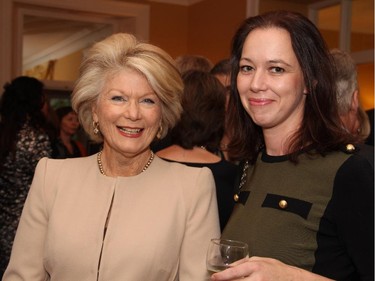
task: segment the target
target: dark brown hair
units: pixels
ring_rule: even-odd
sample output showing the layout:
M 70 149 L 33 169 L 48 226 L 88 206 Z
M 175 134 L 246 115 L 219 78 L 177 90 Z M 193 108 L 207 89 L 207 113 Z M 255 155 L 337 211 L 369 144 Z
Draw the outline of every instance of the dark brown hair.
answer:
M 41 81 L 35 78 L 26 76 L 19 76 L 4 85 L 4 91 L 0 103 L 0 170 L 4 161 L 8 154 L 14 155 L 16 149 L 17 135 L 18 133 L 26 122 L 32 127 L 44 131 L 46 123 L 46 119 L 42 112 L 42 108 L 45 102 L 44 85 Z
M 206 146 L 206 149 L 212 152 L 218 150 L 220 142 L 224 132 L 225 108 L 225 88 L 214 76 L 208 73 L 199 71 L 191 71 L 183 75 L 184 87 L 184 91 L 182 97 L 182 104 L 183 110 L 180 121 L 172 131 L 172 142 L 181 146 L 186 149 L 191 149 L 195 146 Z
M 231 61 L 232 65 L 231 96 L 228 108 L 229 120 L 228 125 L 231 130 L 232 141 L 229 146 L 230 157 L 235 160 L 243 160 L 247 159 L 254 162 L 260 149 L 264 145 L 262 129 L 254 123 L 241 104 L 237 88 L 237 77 L 239 70 L 239 62 L 241 58 L 244 43 L 249 33 L 256 29 L 265 29 L 275 27 L 283 29 L 289 33 L 293 49 L 302 70 L 305 84 L 308 91 L 303 118 L 301 126 L 291 138 L 289 150 L 290 160 L 297 163 L 301 148 L 313 148 L 318 153 L 322 155 L 329 151 L 339 149 L 343 144 L 353 140 L 350 135 L 343 131 L 340 125 L 340 121 L 337 111 L 336 93 L 332 63 L 328 48 L 319 31 L 313 23 L 304 16 L 298 13 L 285 11 L 274 11 L 246 19 L 236 32 L 232 42 Z

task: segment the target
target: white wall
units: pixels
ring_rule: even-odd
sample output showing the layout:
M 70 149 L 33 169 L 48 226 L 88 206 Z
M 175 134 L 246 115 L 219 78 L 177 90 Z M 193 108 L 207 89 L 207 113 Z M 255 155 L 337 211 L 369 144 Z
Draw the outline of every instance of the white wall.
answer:
M 113 32 L 128 32 L 132 33 L 139 38 L 146 41 L 149 39 L 149 6 L 147 5 L 107 0 L 4 0 L 0 0 L 0 63 L 1 67 L 0 74 L 0 85 L 1 85 L 22 74 L 23 32 L 23 20 L 25 15 L 67 19 L 100 23 L 113 24 Z M 60 87 L 64 88 L 64 84 L 45 81 L 46 87 Z

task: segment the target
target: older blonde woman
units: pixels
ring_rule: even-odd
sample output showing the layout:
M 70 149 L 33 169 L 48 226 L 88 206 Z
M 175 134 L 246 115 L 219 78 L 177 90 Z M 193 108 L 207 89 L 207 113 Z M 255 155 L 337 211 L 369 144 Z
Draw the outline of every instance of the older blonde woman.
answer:
M 181 280 L 204 280 L 208 277 L 205 265 L 205 253 L 210 238 L 219 236 L 219 227 L 215 189 L 213 176 L 208 168 L 193 168 L 175 163 L 169 163 L 155 156 L 149 146 L 155 138 L 163 137 L 179 118 L 181 112 L 180 97 L 183 86 L 180 76 L 171 57 L 156 46 L 139 42 L 133 36 L 126 34 L 115 34 L 94 45 L 88 53 L 81 66 L 81 72 L 72 96 L 72 103 L 86 132 L 95 140 L 103 143 L 103 148 L 98 154 L 87 157 L 62 160 L 42 159 L 38 165 L 17 233 L 10 262 L 3 280 L 135 280 Z

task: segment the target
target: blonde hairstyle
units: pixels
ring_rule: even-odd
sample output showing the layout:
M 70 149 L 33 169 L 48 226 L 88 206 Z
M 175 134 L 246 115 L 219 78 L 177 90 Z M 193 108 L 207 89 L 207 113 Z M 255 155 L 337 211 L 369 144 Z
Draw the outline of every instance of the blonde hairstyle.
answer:
M 179 119 L 182 111 L 181 102 L 181 97 L 183 89 L 183 83 L 174 61 L 166 52 L 156 46 L 138 41 L 133 35 L 124 33 L 118 33 L 110 36 L 99 42 L 95 43 L 87 53 L 82 62 L 80 68 L 80 74 L 72 94 L 72 107 L 78 114 L 81 125 L 93 141 L 99 142 L 103 142 L 103 135 L 94 133 L 92 109 L 109 78 L 126 68 L 137 70 L 145 76 L 155 93 L 161 101 L 161 110 L 162 114 L 161 127 L 157 137 L 163 138 Z

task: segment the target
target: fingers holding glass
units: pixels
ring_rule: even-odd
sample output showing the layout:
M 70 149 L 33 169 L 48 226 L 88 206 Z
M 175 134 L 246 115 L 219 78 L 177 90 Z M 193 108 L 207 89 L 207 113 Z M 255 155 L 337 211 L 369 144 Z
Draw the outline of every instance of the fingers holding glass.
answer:
M 232 266 L 233 263 L 242 259 L 249 257 L 248 245 L 244 242 L 232 240 L 222 239 L 211 239 L 208 249 L 207 254 L 207 258 L 206 262 L 208 270 L 212 272 L 218 272 L 226 269 Z

